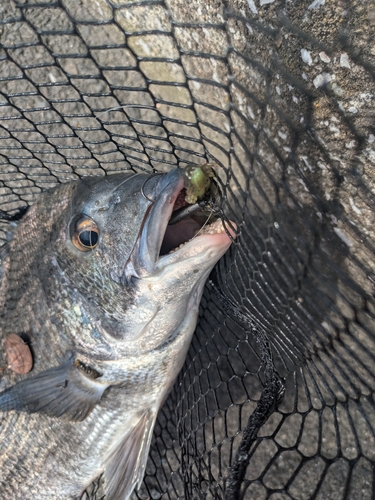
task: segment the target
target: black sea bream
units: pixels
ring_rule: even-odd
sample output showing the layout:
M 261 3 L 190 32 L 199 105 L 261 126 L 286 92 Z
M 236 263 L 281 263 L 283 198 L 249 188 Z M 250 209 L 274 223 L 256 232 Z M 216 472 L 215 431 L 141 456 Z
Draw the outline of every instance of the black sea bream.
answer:
M 198 217 L 187 217 L 173 225 L 168 225 L 172 212 L 180 206 L 187 181 L 181 168 L 164 175 L 124 173 L 101 178 L 89 178 L 63 185 L 44 193 L 21 220 L 7 245 L 0 250 L 0 367 L 6 367 L 0 374 L 0 499 L 5 500 L 58 500 L 77 499 L 91 482 L 103 474 L 107 500 L 125 500 L 142 481 L 156 416 L 182 367 L 196 324 L 199 305 L 205 282 L 212 268 L 229 247 L 234 233 L 219 220 L 203 226 Z M 14 334 L 26 341 L 32 355 L 32 369 L 26 373 L 17 372 L 9 363 L 6 338 Z

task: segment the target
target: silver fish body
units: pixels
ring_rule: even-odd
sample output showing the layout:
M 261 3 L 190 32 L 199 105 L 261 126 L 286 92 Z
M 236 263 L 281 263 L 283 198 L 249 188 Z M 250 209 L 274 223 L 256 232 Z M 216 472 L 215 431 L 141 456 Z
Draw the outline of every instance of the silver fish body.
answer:
M 104 473 L 104 487 L 108 500 L 127 500 L 134 488 L 142 482 L 156 416 L 184 362 L 196 324 L 199 304 L 206 279 L 215 264 L 230 246 L 231 240 L 220 221 L 208 226 L 189 242 L 200 227 L 195 220 L 188 218 L 172 226 L 167 226 L 177 199 L 183 192 L 185 179 L 178 168 L 165 175 L 117 174 L 103 178 L 90 178 L 64 185 L 43 194 L 18 225 L 11 240 L 0 253 L 0 367 L 6 366 L 5 339 L 14 333 L 28 340 L 33 356 L 33 369 L 27 374 L 15 373 L 8 369 L 0 373 L 0 498 L 10 500 L 77 499 L 92 481 Z M 186 244 L 169 253 L 179 243 Z

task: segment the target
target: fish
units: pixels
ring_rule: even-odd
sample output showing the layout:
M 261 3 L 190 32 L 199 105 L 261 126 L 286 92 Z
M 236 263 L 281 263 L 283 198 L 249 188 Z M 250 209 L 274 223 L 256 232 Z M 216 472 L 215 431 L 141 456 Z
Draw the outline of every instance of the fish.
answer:
M 194 213 L 169 226 L 173 211 L 187 205 L 184 195 L 189 183 L 183 169 L 177 167 L 166 174 L 154 175 L 130 172 L 117 173 L 103 177 L 88 177 L 45 191 L 16 223 L 8 242 L 0 250 L 0 446 L 0 498 L 10 500 L 78 500 L 90 484 L 102 476 L 107 500 L 126 500 L 142 482 L 157 414 L 183 365 L 196 326 L 200 301 L 207 278 L 215 265 L 236 238 L 236 224 Z M 20 350 L 21 368 L 17 370 L 9 360 L 9 344 Z

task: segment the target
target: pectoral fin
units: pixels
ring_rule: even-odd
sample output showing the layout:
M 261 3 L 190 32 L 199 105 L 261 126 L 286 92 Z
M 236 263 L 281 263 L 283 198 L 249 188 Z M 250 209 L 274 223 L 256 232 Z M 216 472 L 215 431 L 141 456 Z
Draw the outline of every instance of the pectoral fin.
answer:
M 143 414 L 139 420 L 126 436 L 119 444 L 114 451 L 106 464 L 104 473 L 105 481 L 105 489 L 106 497 L 112 500 L 127 500 L 135 487 L 139 487 L 142 483 L 152 436 L 157 414 L 155 410 L 150 409 Z
M 0 394 L 0 411 L 16 410 L 31 413 L 39 412 L 55 417 L 63 417 L 72 421 L 82 421 L 89 415 L 101 398 L 103 393 L 107 386 L 85 375 L 79 364 L 71 360 L 63 364 L 40 373 L 36 376 L 25 379 L 17 383 Z

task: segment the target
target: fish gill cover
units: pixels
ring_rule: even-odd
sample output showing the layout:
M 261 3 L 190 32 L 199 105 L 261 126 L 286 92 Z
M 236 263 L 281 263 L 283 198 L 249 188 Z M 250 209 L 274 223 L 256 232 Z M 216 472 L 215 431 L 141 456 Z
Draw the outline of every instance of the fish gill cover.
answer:
M 143 486 L 133 498 L 148 499 L 369 499 L 374 497 L 375 433 L 374 245 L 375 91 L 375 8 L 371 2 L 352 0 L 283 1 L 279 0 L 164 0 L 152 1 L 109 0 L 2 0 L 0 7 L 0 239 L 5 243 L 10 218 L 50 187 L 89 175 L 107 175 L 120 171 L 164 172 L 191 163 L 216 162 L 224 212 L 241 230 L 236 243 L 217 267 L 203 297 L 198 328 L 177 383 L 159 415 Z M 100 481 L 83 498 L 102 499 Z

